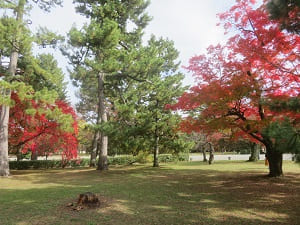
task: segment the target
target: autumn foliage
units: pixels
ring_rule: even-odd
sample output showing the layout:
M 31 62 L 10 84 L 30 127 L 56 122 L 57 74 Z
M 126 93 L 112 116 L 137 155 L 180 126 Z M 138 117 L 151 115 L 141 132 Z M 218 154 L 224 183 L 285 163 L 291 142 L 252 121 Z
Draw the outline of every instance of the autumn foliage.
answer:
M 264 4 L 257 8 L 254 1 L 238 0 L 234 6 L 228 11 L 219 15 L 226 32 L 232 34 L 225 45 L 210 46 L 207 50 L 207 54 L 192 57 L 186 69 L 194 74 L 196 84 L 180 98 L 177 104 L 172 106 L 175 109 L 179 109 L 190 113 L 188 118 L 180 126 L 186 132 L 203 130 L 209 133 L 225 129 L 232 129 L 237 137 L 246 135 L 253 141 L 260 142 L 266 146 L 270 162 L 274 157 L 275 165 L 271 162 L 270 169 L 270 176 L 282 175 L 282 151 L 277 148 L 279 141 L 266 131 L 273 123 L 280 123 L 287 120 L 295 127 L 299 126 L 300 115 L 298 111 L 284 110 L 273 110 L 269 105 L 275 101 L 287 101 L 292 98 L 300 98 L 300 39 L 299 35 L 284 32 L 280 28 L 280 24 L 270 20 Z M 284 149 L 288 151 L 292 149 Z
M 48 156 L 54 153 L 61 153 L 63 158 L 67 160 L 77 157 L 77 147 L 78 145 L 77 140 L 78 128 L 75 111 L 67 103 L 58 100 L 52 105 L 34 101 L 34 100 L 21 101 L 16 93 L 12 93 L 12 98 L 16 104 L 10 109 L 9 135 L 10 154 L 18 154 L 20 153 L 25 154 L 30 151 L 33 154 L 37 156 Z M 67 123 L 71 120 L 71 126 L 69 127 L 62 123 Z M 56 119 L 59 114 L 63 118 L 61 121 Z M 55 117 L 50 115 L 56 113 Z M 68 119 L 68 121 L 62 121 L 64 119 Z

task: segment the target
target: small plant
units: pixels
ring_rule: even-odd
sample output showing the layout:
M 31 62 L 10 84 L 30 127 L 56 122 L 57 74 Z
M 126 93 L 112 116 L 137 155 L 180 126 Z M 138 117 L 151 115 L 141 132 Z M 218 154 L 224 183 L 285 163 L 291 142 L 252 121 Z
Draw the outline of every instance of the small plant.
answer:
M 136 162 L 144 164 L 144 163 L 148 163 L 152 161 L 152 159 L 148 152 L 144 151 L 140 151 L 136 157 L 135 156 Z

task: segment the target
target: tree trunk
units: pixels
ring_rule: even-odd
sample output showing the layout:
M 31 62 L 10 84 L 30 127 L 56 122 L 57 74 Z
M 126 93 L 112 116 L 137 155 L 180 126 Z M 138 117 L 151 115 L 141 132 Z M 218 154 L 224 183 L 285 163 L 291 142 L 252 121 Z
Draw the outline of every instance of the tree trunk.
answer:
M 96 167 L 97 164 L 96 161 L 99 151 L 100 147 L 99 143 L 101 140 L 101 135 L 99 130 L 96 130 L 94 136 L 92 144 L 91 154 L 90 161 L 90 167 Z M 99 99 L 97 110 L 97 119 L 96 123 L 97 125 L 101 123 L 100 103 L 100 101 Z M 98 97 L 100 98 L 100 94 Z
M 101 170 L 100 171 L 104 170 L 108 170 L 108 159 L 107 155 L 108 151 L 108 138 L 105 134 L 101 133 L 101 135 L 100 142 L 101 140 L 100 146 L 99 157 L 97 170 Z M 104 87 L 104 73 L 99 73 L 98 79 L 99 99 L 99 104 L 100 116 L 101 120 L 100 123 L 106 123 L 107 121 L 107 115 L 105 110 L 105 106 Z
M 202 151 L 201 149 L 203 156 L 203 162 L 207 162 L 208 161 L 206 155 L 206 150 L 203 146 L 202 149 Z
M 155 142 L 154 155 L 153 167 L 159 167 L 159 161 L 158 157 L 159 153 L 159 136 L 156 130 L 155 138 Z
M 208 143 L 209 147 L 209 155 L 210 153 L 209 158 L 209 162 L 208 160 L 209 164 L 212 164 L 214 160 L 214 148 L 212 144 L 210 143 Z
M 38 160 L 38 154 L 37 149 L 36 151 L 32 151 L 31 154 L 31 160 Z
M 21 147 L 16 147 L 18 148 L 16 154 L 17 161 L 20 161 L 24 159 L 25 158 L 22 152 L 22 149 L 23 145 L 19 146 Z
M 21 161 L 23 157 L 22 158 L 22 153 L 19 151 L 16 153 L 17 161 Z
M 95 131 L 94 138 L 93 137 L 92 147 L 90 155 L 90 165 L 88 166 L 92 167 L 96 167 L 97 162 L 96 164 L 97 153 L 98 143 L 100 140 L 100 135 L 99 131 Z
M 8 149 L 8 129 L 9 111 L 9 107 L 4 105 L 2 105 L 0 117 L 0 123 L 1 121 L 0 128 L 0 176 L 9 176 L 9 168 Z
M 260 146 L 260 145 L 253 143 L 252 143 L 250 147 L 251 149 L 251 154 L 249 158 L 249 161 L 254 162 L 258 161 L 259 160 Z
M 8 149 L 8 133 L 9 119 L 9 115 L 10 107 L 7 105 L 3 105 L 1 106 L 0 119 L 0 176 L 9 176 L 9 168 Z M 11 54 L 10 59 L 9 68 L 8 68 L 10 76 L 14 76 L 16 71 L 18 58 L 18 54 L 17 50 L 14 50 Z M 11 90 L 4 90 L 4 92 L 2 93 L 4 97 L 9 98 L 10 98 L 11 94 Z
M 266 157 L 268 161 L 269 165 L 269 177 L 278 177 L 283 175 L 282 167 L 282 163 L 283 157 L 282 153 L 277 151 L 273 148 L 268 146 L 266 146 Z
M 159 167 L 159 162 L 158 158 L 159 152 L 159 134 L 158 123 L 159 119 L 157 114 L 156 112 L 155 121 L 156 125 L 155 130 L 155 139 L 154 154 L 153 167 Z M 159 102 L 160 101 L 156 100 L 156 106 L 158 109 Z
M 108 170 L 108 155 L 107 157 L 108 153 L 107 149 L 108 143 L 108 137 L 106 136 L 101 135 L 101 137 L 100 139 L 101 141 L 100 148 L 101 146 L 100 151 L 98 163 L 98 167 L 97 170 L 101 170 L 100 171 L 104 170 Z

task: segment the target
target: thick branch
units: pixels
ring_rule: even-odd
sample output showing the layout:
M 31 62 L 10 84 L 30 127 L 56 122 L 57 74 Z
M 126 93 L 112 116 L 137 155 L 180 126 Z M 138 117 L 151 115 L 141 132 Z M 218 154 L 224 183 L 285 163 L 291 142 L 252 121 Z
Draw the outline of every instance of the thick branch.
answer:
M 244 128 L 243 127 L 239 127 L 240 129 L 255 139 L 264 144 L 265 144 L 265 143 L 264 139 L 260 137 L 254 133 L 250 132 L 250 133 Z
M 260 102 L 258 107 L 259 109 L 259 113 L 261 120 L 264 120 L 265 118 L 264 111 L 263 107 L 261 103 Z
M 129 50 L 129 48 L 124 42 L 120 41 L 119 42 L 119 43 L 124 49 Z
M 239 117 L 236 119 L 240 119 L 245 122 L 246 121 L 247 121 L 246 117 L 241 112 L 236 110 L 237 109 L 232 109 L 230 110 L 229 110 L 227 114 L 224 116 L 235 116 Z M 265 144 L 265 143 L 264 139 L 260 137 L 254 133 L 253 132 L 249 132 L 250 128 L 248 125 L 246 128 L 245 128 L 241 126 L 238 126 L 240 129 L 255 139 L 259 141 L 264 144 Z M 264 114 L 262 109 L 262 113 L 261 117 L 264 118 Z
M 47 128 L 47 127 L 44 129 L 42 129 L 44 130 L 35 135 L 21 142 L 14 146 L 15 147 L 19 147 L 36 138 L 40 136 L 45 133 L 45 132 Z
M 140 79 L 127 74 L 123 74 L 128 77 L 129 77 L 129 78 L 139 82 L 146 82 L 152 84 L 154 84 L 152 82 L 146 79 Z
M 238 110 L 233 108 L 233 109 L 228 110 L 228 112 L 225 116 L 225 117 L 230 116 L 237 116 L 239 120 L 240 119 L 244 121 L 245 121 L 247 120 L 243 113 L 239 111 Z

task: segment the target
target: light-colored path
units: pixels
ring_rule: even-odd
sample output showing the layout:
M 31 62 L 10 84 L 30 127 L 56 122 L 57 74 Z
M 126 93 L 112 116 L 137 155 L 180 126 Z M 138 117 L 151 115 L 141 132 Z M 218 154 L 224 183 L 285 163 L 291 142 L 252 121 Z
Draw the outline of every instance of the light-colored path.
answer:
M 217 154 L 214 156 L 214 160 L 248 160 L 250 156 L 250 154 L 241 154 L 223 155 Z M 202 153 L 198 153 L 200 154 L 193 154 L 189 156 L 189 160 L 192 161 L 203 161 L 203 157 Z M 291 154 L 283 154 L 283 160 L 292 160 L 293 155 Z M 54 160 L 52 159 L 60 160 L 62 156 L 56 155 L 55 156 L 51 156 L 47 158 L 51 160 Z M 265 159 L 265 155 L 263 154 L 260 155 L 260 160 L 264 160 Z M 39 160 L 45 160 L 45 157 L 38 157 Z M 12 160 L 16 160 L 16 158 L 15 157 L 11 157 L 8 159 Z M 89 156 L 82 156 L 79 158 L 89 158 Z M 208 160 L 209 156 L 207 153 L 207 158 Z
M 225 155 L 216 155 L 214 156 L 214 160 L 245 160 L 245 161 L 249 159 L 250 155 L 251 154 L 241 154 L 227 155 L 223 154 Z M 202 153 L 198 155 L 190 155 L 189 158 L 190 161 L 202 161 L 203 159 Z M 292 154 L 283 154 L 283 160 L 292 160 Z M 263 154 L 260 155 L 260 160 L 264 160 L 265 159 L 265 155 Z M 207 159 L 209 157 L 208 153 L 207 155 Z

